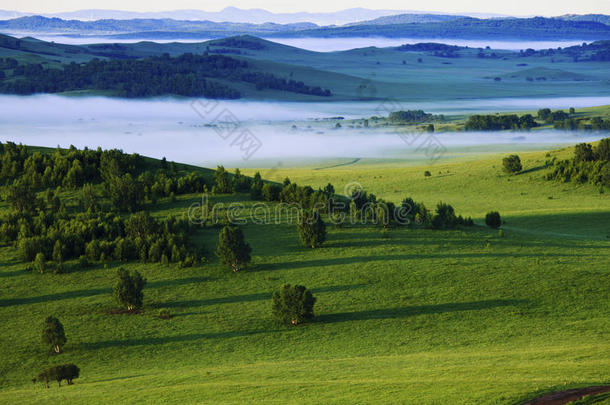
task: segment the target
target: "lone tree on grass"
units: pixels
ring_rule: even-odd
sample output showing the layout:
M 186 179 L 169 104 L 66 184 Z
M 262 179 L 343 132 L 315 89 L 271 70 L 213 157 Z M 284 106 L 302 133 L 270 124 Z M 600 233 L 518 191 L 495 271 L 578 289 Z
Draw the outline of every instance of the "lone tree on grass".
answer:
M 499 212 L 495 211 L 493 211 L 486 214 L 485 222 L 487 226 L 488 226 L 495 229 L 499 228 L 502 224 L 501 219 Z
M 61 346 L 65 344 L 67 340 L 65 336 L 64 328 L 60 321 L 56 318 L 52 316 L 48 316 L 45 320 L 43 325 L 42 338 L 43 343 L 49 346 L 51 346 L 56 353 L 61 353 Z
M 503 161 L 503 168 L 505 172 L 510 173 L 516 173 L 521 171 L 522 169 L 522 165 L 520 159 L 518 155 L 511 155 L 509 156 L 504 158 Z
M 273 297 L 273 303 L 272 308 L 274 317 L 281 323 L 289 325 L 296 325 L 311 320 L 314 316 L 313 309 L 316 299 L 305 286 L 285 284 L 279 291 L 274 292 Z
M 318 211 L 306 211 L 301 211 L 300 220 L 297 226 L 301 240 L 304 246 L 315 248 L 320 246 L 326 239 L 326 225 L 322 220 Z
M 143 293 L 142 291 L 146 283 L 146 279 L 143 278 L 138 271 L 134 271 L 132 274 L 120 267 L 117 273 L 118 279 L 114 289 L 114 295 L 119 305 L 124 306 L 130 311 L 141 307 L 143 302 Z
M 223 264 L 231 266 L 234 272 L 237 272 L 251 261 L 251 247 L 245 241 L 243 233 L 240 228 L 232 225 L 227 225 L 221 231 L 219 237 L 219 242 L 217 248 L 217 253 Z

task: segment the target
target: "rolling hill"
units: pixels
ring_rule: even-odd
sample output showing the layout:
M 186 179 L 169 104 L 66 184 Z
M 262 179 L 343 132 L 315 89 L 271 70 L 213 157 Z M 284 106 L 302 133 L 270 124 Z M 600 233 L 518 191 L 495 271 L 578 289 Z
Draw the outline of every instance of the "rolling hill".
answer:
M 196 231 L 196 242 L 209 252 L 204 263 L 190 268 L 151 263 L 94 262 L 84 269 L 68 260 L 71 271 L 61 274 L 29 272 L 12 245 L 0 246 L 2 289 L 0 311 L 3 321 L 0 401 L 4 403 L 33 403 L 65 401 L 76 404 L 97 402 L 134 403 L 149 402 L 184 403 L 274 402 L 292 403 L 401 402 L 405 403 L 516 404 L 551 391 L 608 383 L 609 379 L 608 308 L 608 199 L 593 186 L 554 183 L 542 179 L 545 169 L 537 170 L 548 157 L 546 152 L 521 154 L 525 169 L 535 171 L 512 177 L 500 172 L 501 155 L 481 156 L 465 162 L 449 162 L 433 166 L 400 167 L 369 163 L 318 170 L 283 168 L 276 175 L 316 187 L 332 182 L 338 189 L 355 179 L 378 196 L 398 203 L 408 195 L 433 207 L 440 200 L 452 203 L 459 212 L 475 217 L 476 227 L 450 231 L 362 226 L 328 227 L 328 241 L 318 250 L 301 247 L 294 224 L 284 222 L 272 224 L 249 223 L 242 226 L 254 258 L 252 267 L 235 274 L 213 256 L 219 229 L 211 225 Z M 304 284 L 317 296 L 314 322 L 294 327 L 276 325 L 271 317 L 271 293 L 286 282 Z M 148 280 L 141 314 L 113 314 L 112 290 L 117 267 L 140 271 Z M 72 385 L 46 389 L 38 383 L 33 389 L 31 378 L 45 366 L 70 362 L 79 365 L 82 376 Z M 40 344 L 40 323 L 50 313 L 62 319 L 68 340 L 61 355 L 52 354 Z M 168 197 L 145 207 L 156 219 L 182 213 L 202 198 L 197 194 L 183 194 L 173 201 Z M 243 203 L 246 210 L 254 208 L 248 194 L 212 195 L 211 203 Z M 485 212 L 498 209 L 505 220 L 502 233 L 482 225 Z M 71 209 L 77 208 L 67 189 L 59 195 Z M 547 153 L 552 157 L 567 157 L 572 148 Z M 160 309 L 168 309 L 172 319 L 159 319 Z M 191 167 L 211 179 L 213 173 Z M 1 201 L 0 210 L 7 212 L 7 202 Z M 432 177 L 423 177 L 424 170 L 432 171 Z

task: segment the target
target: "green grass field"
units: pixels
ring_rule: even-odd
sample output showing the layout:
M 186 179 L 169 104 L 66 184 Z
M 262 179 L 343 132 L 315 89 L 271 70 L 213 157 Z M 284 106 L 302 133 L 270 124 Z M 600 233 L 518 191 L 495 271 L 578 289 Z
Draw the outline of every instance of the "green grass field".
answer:
M 407 195 L 431 208 L 439 201 L 451 203 L 460 214 L 474 217 L 477 226 L 463 230 L 443 231 L 397 228 L 383 234 L 379 228 L 358 226 L 330 227 L 327 242 L 318 250 L 302 248 L 294 224 L 244 225 L 244 233 L 253 250 L 254 265 L 237 275 L 220 265 L 214 253 L 219 229 L 207 227 L 196 238 L 208 251 L 208 262 L 193 268 L 132 263 L 123 267 L 140 271 L 148 278 L 143 315 L 108 315 L 113 306 L 112 290 L 117 262 L 58 275 L 28 273 L 11 246 L 0 247 L 0 316 L 3 320 L 0 403 L 303 403 L 515 404 L 544 392 L 610 382 L 610 198 L 595 186 L 543 181 L 545 152 L 520 153 L 526 173 L 511 177 L 501 172 L 501 155 L 472 157 L 416 166 L 363 161 L 351 165 L 325 169 L 289 168 L 261 174 L 278 182 L 287 176 L 294 182 L 320 187 L 331 181 L 340 195 L 346 183 L 357 182 L 379 197 L 399 203 Z M 315 322 L 295 327 L 278 326 L 271 318 L 271 293 L 285 282 L 306 285 L 317 298 Z M 30 379 L 48 365 L 73 362 L 81 368 L 81 377 L 71 386 L 33 386 Z M 68 341 L 61 355 L 50 354 L 40 341 L 42 320 L 52 313 L 64 323 Z M 173 203 L 163 200 L 151 210 L 158 216 L 183 212 L 201 196 L 186 194 Z M 499 210 L 506 222 L 503 235 L 481 224 L 486 211 Z M 247 195 L 212 196 L 212 202 L 240 201 L 252 206 Z M 159 309 L 167 309 L 175 316 L 167 321 L 158 318 Z M 569 156 L 570 149 L 551 152 L 551 156 Z

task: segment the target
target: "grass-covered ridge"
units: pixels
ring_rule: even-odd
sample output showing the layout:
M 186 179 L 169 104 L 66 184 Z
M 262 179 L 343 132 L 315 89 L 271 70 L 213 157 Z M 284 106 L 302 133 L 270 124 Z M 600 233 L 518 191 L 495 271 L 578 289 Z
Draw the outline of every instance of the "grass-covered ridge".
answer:
M 37 40 L 33 38 L 15 38 L 0 34 L 0 58 L 12 58 L 21 65 L 40 65 L 44 68 L 57 69 L 72 62 L 84 63 L 96 58 L 103 60 L 135 60 L 168 55 L 173 58 L 185 54 L 226 56 L 245 61 L 255 72 L 273 75 L 280 80 L 301 82 L 312 88 L 330 89 L 332 96 L 328 97 L 279 90 L 266 86 L 259 88 L 251 82 L 215 78 L 211 80 L 239 92 L 246 99 L 273 99 L 297 101 L 383 100 L 389 98 L 396 100 L 430 100 L 463 98 L 607 96 L 609 85 L 607 81 L 607 63 L 608 41 L 598 41 L 588 45 L 558 49 L 515 51 L 447 46 L 442 44 L 418 44 L 407 48 L 395 47 L 381 48 L 371 47 L 332 52 L 315 52 L 281 44 L 247 35 L 194 43 L 163 43 L 145 42 L 116 44 L 67 45 Z M 18 78 L 13 76 L 13 67 L 0 64 L 0 79 L 7 83 Z
M 248 224 L 242 227 L 252 251 L 253 266 L 234 274 L 209 253 L 206 262 L 187 269 L 174 265 L 113 261 L 62 274 L 28 272 L 11 245 L 0 247 L 2 290 L 0 313 L 4 322 L 1 402 L 35 402 L 68 400 L 73 403 L 111 402 L 226 403 L 239 401 L 297 403 L 393 402 L 491 404 L 511 404 L 550 389 L 607 383 L 610 357 L 607 291 L 609 287 L 608 197 L 592 185 L 561 184 L 543 179 L 546 153 L 520 154 L 525 174 L 509 175 L 502 173 L 502 155 L 411 168 L 367 163 L 311 171 L 307 169 L 278 169 L 270 179 L 280 184 L 284 177 L 317 188 L 332 182 L 339 193 L 349 182 L 358 181 L 371 193 L 398 204 L 408 195 L 432 208 L 439 200 L 451 203 L 459 213 L 473 217 L 479 226 L 447 231 L 398 227 L 386 231 L 370 226 L 328 227 L 327 242 L 316 250 L 302 247 L 294 224 Z M 271 293 L 285 283 L 306 285 L 317 298 L 314 322 L 296 327 L 277 326 L 271 316 Z M 109 315 L 116 267 L 139 271 L 149 280 L 144 292 L 144 313 L 137 315 Z M 29 380 L 48 365 L 74 362 L 80 369 L 80 378 L 67 388 L 33 389 Z M 52 355 L 40 343 L 42 320 L 52 313 L 63 322 L 68 340 L 61 355 Z M 143 205 L 156 217 L 182 213 L 202 198 L 197 192 L 158 197 L 156 204 Z M 197 232 L 196 242 L 212 253 L 218 238 L 218 228 L 209 227 Z M 491 210 L 499 210 L 505 222 L 502 233 L 482 226 L 482 217 Z M 211 195 L 210 202 L 243 202 L 247 208 L 254 203 L 246 193 Z M 549 151 L 550 157 L 569 158 L 574 150 Z M 172 319 L 158 319 L 159 309 L 169 309 Z M 68 189 L 59 196 L 68 202 L 76 196 Z

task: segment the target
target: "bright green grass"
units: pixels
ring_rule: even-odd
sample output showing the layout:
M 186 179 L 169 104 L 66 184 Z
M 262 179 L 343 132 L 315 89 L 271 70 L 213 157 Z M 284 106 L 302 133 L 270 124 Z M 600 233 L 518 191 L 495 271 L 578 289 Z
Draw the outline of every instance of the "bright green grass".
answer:
M 542 170 L 509 178 L 499 172 L 500 157 L 448 162 L 432 166 L 433 177 L 425 180 L 422 172 L 430 167 L 402 167 L 366 164 L 324 170 L 286 169 L 275 173 L 281 178 L 286 175 L 301 184 L 323 185 L 330 181 L 340 190 L 346 182 L 359 181 L 378 196 L 397 201 L 408 194 L 431 205 L 441 199 L 453 204 L 459 213 L 481 218 L 489 209 L 498 209 L 507 221 L 504 238 L 484 226 L 455 231 L 393 229 L 385 239 L 378 228 L 366 227 L 329 228 L 328 240 L 322 249 L 312 250 L 301 247 L 293 225 L 246 225 L 243 230 L 253 249 L 254 266 L 236 275 L 219 265 L 213 255 L 218 229 L 205 229 L 196 236 L 209 251 L 209 263 L 190 269 L 138 264 L 124 266 L 143 272 L 150 282 L 145 290 L 145 313 L 141 315 L 105 315 L 114 305 L 111 294 L 116 262 L 62 275 L 26 273 L 11 247 L 0 248 L 0 317 L 3 321 L 0 403 L 182 403 L 324 403 L 511 404 L 550 389 L 610 383 L 610 310 L 608 295 L 610 287 L 609 198 L 593 187 L 541 181 Z M 315 323 L 294 327 L 279 327 L 270 319 L 271 292 L 285 282 L 300 283 L 312 289 L 317 298 Z M 83 375 L 70 387 L 34 388 L 29 379 L 43 367 L 60 362 L 75 362 Z M 51 355 L 39 344 L 41 320 L 53 313 L 64 323 L 69 340 L 62 355 Z M 157 215 L 182 212 L 200 197 L 186 195 L 173 204 L 161 201 Z M 522 154 L 526 169 L 535 167 L 545 158 L 543 153 Z M 215 201 L 249 201 L 245 195 L 215 197 Z M 175 318 L 163 320 L 156 317 L 160 308 L 168 308 Z

